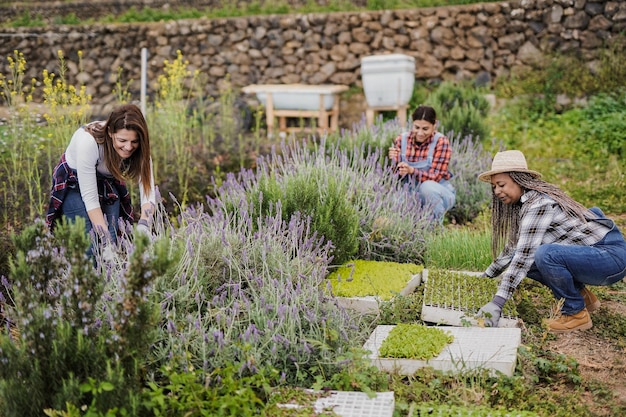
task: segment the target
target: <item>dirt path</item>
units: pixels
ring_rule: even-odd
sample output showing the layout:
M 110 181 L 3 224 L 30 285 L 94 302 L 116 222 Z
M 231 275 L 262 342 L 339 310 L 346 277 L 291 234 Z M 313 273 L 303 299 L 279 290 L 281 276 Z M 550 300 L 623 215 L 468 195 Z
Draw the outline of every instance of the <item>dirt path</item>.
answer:
M 614 394 L 619 403 L 626 406 L 626 349 L 617 345 L 612 341 L 591 331 L 580 331 L 558 335 L 556 339 L 549 343 L 550 350 L 576 359 L 579 364 L 579 368 L 582 379 L 589 382 L 596 381 L 605 384 Z M 614 314 L 626 315 L 626 305 L 616 302 L 602 300 L 602 308 L 592 314 L 592 318 L 598 314 L 609 311 Z M 603 409 L 601 405 L 596 403 L 590 396 L 585 395 L 589 400 L 589 408 L 600 416 L 610 416 L 610 410 Z

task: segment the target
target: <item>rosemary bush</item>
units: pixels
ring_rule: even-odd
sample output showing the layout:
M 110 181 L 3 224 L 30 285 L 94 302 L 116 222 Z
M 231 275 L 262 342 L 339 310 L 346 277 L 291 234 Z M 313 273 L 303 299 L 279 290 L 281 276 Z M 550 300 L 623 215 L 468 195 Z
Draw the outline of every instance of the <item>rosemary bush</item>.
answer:
M 462 83 L 444 82 L 437 87 L 433 92 L 428 95 L 427 102 L 437 110 L 441 128 L 447 135 L 453 132 L 461 137 L 472 136 L 484 139 L 489 137 L 489 129 L 484 120 L 488 113 L 490 107 L 488 102 L 485 98 L 481 89 Z
M 19 333 L 17 337 L 8 332 L 0 334 L 0 398 L 4 416 L 40 416 L 45 408 L 63 409 L 67 403 L 82 405 L 89 404 L 91 398 L 81 390 L 81 385 L 90 381 L 101 381 L 110 384 L 111 389 L 102 393 L 97 409 L 101 412 L 135 403 L 132 399 L 142 388 L 143 361 L 150 349 L 152 328 L 156 322 L 152 305 L 147 298 L 147 290 L 152 279 L 161 273 L 168 264 L 168 258 L 158 243 L 153 254 L 147 253 L 147 238 L 137 240 L 122 274 L 100 274 L 86 254 L 91 241 L 84 231 L 84 221 L 79 219 L 76 223 L 58 225 L 54 236 L 50 234 L 44 222 L 38 221 L 15 238 L 17 254 L 11 265 L 11 274 L 2 284 L 12 289 L 13 298 L 11 303 L 6 305 L 6 319 L 17 327 Z

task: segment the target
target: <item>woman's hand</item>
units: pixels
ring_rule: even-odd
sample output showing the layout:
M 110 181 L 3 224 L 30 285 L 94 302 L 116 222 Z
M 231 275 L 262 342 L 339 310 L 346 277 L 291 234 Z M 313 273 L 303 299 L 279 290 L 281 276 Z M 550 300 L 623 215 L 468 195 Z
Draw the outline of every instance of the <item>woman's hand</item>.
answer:
M 415 169 L 405 162 L 400 162 L 397 166 L 397 171 L 401 176 L 412 174 L 415 172 Z
M 394 146 L 390 146 L 388 152 L 388 157 L 394 161 L 398 162 L 399 150 Z

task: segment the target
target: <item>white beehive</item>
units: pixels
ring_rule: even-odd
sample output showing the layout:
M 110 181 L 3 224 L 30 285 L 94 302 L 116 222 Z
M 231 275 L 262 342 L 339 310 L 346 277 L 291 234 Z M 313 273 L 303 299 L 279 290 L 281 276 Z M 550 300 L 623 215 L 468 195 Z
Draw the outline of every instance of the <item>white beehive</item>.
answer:
M 415 59 L 411 56 L 400 54 L 388 54 L 384 55 L 374 55 L 361 58 L 361 72 L 364 91 L 367 103 L 369 107 L 387 107 L 400 106 L 408 104 L 411 98 L 415 81 Z

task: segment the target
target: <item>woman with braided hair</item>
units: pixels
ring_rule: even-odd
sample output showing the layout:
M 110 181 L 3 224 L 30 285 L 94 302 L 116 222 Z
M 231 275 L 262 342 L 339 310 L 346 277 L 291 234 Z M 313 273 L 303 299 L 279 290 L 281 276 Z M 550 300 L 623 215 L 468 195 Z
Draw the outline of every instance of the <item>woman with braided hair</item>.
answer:
M 493 192 L 492 213 L 492 249 L 495 259 L 483 275 L 487 277 L 502 277 L 498 289 L 492 300 L 478 311 L 478 316 L 483 317 L 487 326 L 497 326 L 503 306 L 523 279 L 529 277 L 549 287 L 557 300 L 563 300 L 561 315 L 547 322 L 550 331 L 557 333 L 588 329 L 593 326 L 589 314 L 600 306 L 599 300 L 585 285 L 610 285 L 626 277 L 626 241 L 617 226 L 596 207 L 588 209 L 570 197 L 558 187 L 541 179 L 541 174 L 528 169 L 524 154 L 516 149 L 497 153 L 492 161 L 492 169 L 479 175 L 480 180 L 491 184 Z

